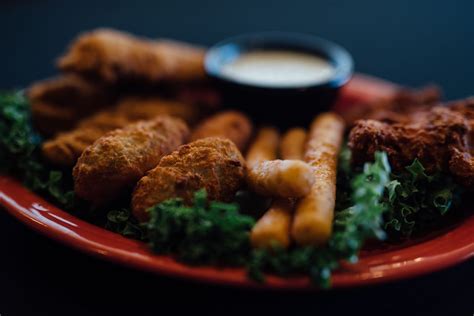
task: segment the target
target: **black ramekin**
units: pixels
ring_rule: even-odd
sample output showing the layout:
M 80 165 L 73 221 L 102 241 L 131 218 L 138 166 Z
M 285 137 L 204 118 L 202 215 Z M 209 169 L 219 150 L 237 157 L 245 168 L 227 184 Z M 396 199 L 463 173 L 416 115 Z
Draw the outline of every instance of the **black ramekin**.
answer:
M 205 67 L 207 74 L 211 77 L 223 94 L 224 103 L 227 107 L 239 109 L 250 115 L 253 120 L 260 124 L 271 124 L 284 128 L 297 125 L 302 126 L 307 125 L 318 113 L 329 110 L 336 100 L 340 90 L 351 78 L 353 71 L 353 60 L 349 53 L 342 47 L 329 41 L 314 36 L 294 33 L 272 32 L 264 32 L 237 36 L 220 42 L 210 48 L 205 56 Z M 257 50 L 288 50 L 313 54 L 326 59 L 334 66 L 335 72 L 328 80 L 311 85 L 298 87 L 264 87 L 235 81 L 221 74 L 222 66 L 236 59 L 243 53 Z

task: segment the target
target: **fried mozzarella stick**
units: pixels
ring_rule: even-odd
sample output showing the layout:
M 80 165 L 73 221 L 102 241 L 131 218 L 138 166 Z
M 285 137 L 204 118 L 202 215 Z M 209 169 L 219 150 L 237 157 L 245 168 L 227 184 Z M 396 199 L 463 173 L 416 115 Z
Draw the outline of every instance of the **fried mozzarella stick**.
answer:
M 271 250 L 274 247 L 288 248 L 290 244 L 290 229 L 292 218 L 293 201 L 290 199 L 277 199 L 272 202 L 270 207 L 252 228 L 250 236 L 251 243 L 254 248 L 265 249 Z
M 289 130 L 283 135 L 280 145 L 280 154 L 283 159 L 303 160 L 304 152 L 304 146 L 306 139 L 306 131 L 302 128 L 297 127 Z
M 194 192 L 202 188 L 206 189 L 209 200 L 230 201 L 244 182 L 245 176 L 245 161 L 234 143 L 227 139 L 212 137 L 198 140 L 180 147 L 172 153 L 162 158 L 158 166 L 149 172 L 138 183 L 132 196 L 132 212 L 141 223 L 147 221 L 149 217 L 147 210 L 154 205 L 171 198 L 181 197 L 186 203 L 192 203 Z
M 252 190 L 257 193 L 266 196 L 290 198 L 303 196 L 309 192 L 310 188 L 314 181 L 312 174 L 311 167 L 302 161 L 294 160 L 276 160 L 278 144 L 278 134 L 273 128 L 263 128 L 257 136 L 247 155 L 247 162 L 249 167 L 247 175 L 247 183 Z
M 190 137 L 191 141 L 208 137 L 219 137 L 226 138 L 234 142 L 241 152 L 244 151 L 252 133 L 253 126 L 249 118 L 243 113 L 235 111 L 225 111 L 212 116 L 200 123 L 192 133 Z
M 252 229 L 250 238 L 253 247 L 257 248 L 270 249 L 276 246 L 287 248 L 290 244 L 290 229 L 292 218 L 292 212 L 294 204 L 292 199 L 276 199 L 265 213 L 257 222 Z M 303 129 L 295 128 L 285 133 L 280 144 L 280 150 L 283 159 L 302 159 L 304 151 L 304 140 L 307 134 Z
M 277 150 L 280 136 L 278 131 L 272 127 L 262 127 L 258 132 L 246 155 L 246 161 L 249 168 L 257 164 L 267 160 L 272 160 L 277 158 Z
M 130 34 L 109 29 L 98 29 L 81 35 L 70 45 L 66 54 L 59 59 L 58 66 L 62 71 L 78 73 L 89 77 L 96 78 L 111 84 L 119 82 L 140 81 L 152 84 L 167 81 L 177 82 L 201 80 L 205 78 L 203 62 L 205 52 L 202 48 L 183 43 L 166 40 L 159 40 L 155 41 L 134 36 Z
M 95 205 L 101 205 L 118 197 L 126 189 L 133 188 L 137 181 L 149 170 L 155 167 L 163 156 L 171 152 L 186 141 L 189 134 L 186 124 L 180 119 L 164 116 L 151 120 L 138 122 L 124 128 L 113 131 L 98 139 L 82 153 L 73 170 L 74 186 L 75 194 Z
M 298 245 L 320 245 L 325 243 L 329 238 L 332 232 L 332 228 L 336 194 L 336 179 L 338 155 L 342 144 L 344 129 L 344 124 L 342 118 L 332 113 L 325 113 L 316 117 L 311 126 L 308 139 L 306 146 L 305 161 L 309 163 L 313 167 L 313 174 L 316 180 L 311 189 L 310 193 L 299 201 L 295 209 L 295 214 L 292 226 L 292 236 Z
M 42 148 L 42 155 L 49 161 L 56 165 L 65 166 L 73 166 L 86 147 L 90 145 L 96 140 L 108 132 L 118 128 L 122 128 L 131 123 L 141 120 L 149 120 L 161 115 L 165 115 L 174 116 L 182 119 L 189 123 L 195 122 L 199 116 L 197 109 L 191 105 L 174 101 L 165 100 L 158 98 L 148 98 L 130 97 L 123 100 L 114 108 L 102 111 L 92 116 L 81 121 L 76 128 L 68 132 L 64 132 L 59 134 L 55 137 L 43 143 Z
M 247 181 L 250 188 L 255 192 L 261 195 L 266 196 L 286 198 L 298 198 L 304 196 L 309 193 L 314 182 L 314 178 L 311 166 L 302 161 L 296 160 L 270 160 L 256 164 L 248 170 Z

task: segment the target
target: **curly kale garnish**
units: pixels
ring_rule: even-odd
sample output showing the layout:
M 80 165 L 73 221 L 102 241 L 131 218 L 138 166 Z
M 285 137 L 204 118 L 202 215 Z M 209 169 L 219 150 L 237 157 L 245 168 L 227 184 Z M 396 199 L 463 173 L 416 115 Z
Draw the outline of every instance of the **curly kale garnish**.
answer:
M 461 192 L 460 187 L 453 182 L 452 178 L 439 172 L 432 175 L 428 175 L 420 161 L 415 159 L 413 163 L 405 168 L 404 172 L 392 175 L 392 180 L 387 186 L 387 191 L 385 201 L 388 206 L 388 210 L 385 215 L 385 228 L 392 238 L 405 238 L 428 229 L 441 221 L 444 215 L 452 208 L 453 204 L 458 198 Z
M 186 206 L 181 199 L 172 199 L 161 203 L 150 209 L 150 220 L 148 224 L 148 232 L 151 248 L 158 253 L 173 253 L 181 260 L 191 263 L 241 264 L 245 262 L 245 258 L 250 249 L 249 232 L 254 223 L 254 218 L 238 213 L 238 205 L 212 201 L 208 203 L 205 190 L 196 192 L 192 206 Z
M 53 170 L 42 161 L 40 153 L 41 137 L 36 133 L 32 127 L 31 120 L 30 105 L 26 97 L 22 91 L 17 91 L 13 92 L 0 92 L 0 171 L 4 173 L 9 173 L 21 178 L 26 186 L 32 190 L 39 193 L 44 194 L 54 202 L 66 209 L 72 209 L 73 197 L 72 185 L 69 177 L 65 176 L 63 172 L 59 170 Z
M 131 212 L 128 208 L 120 208 L 108 211 L 106 215 L 106 221 L 104 227 L 109 230 L 120 234 L 128 238 L 142 240 L 147 240 L 146 227 L 142 224 L 138 223 L 138 221 L 133 216 Z

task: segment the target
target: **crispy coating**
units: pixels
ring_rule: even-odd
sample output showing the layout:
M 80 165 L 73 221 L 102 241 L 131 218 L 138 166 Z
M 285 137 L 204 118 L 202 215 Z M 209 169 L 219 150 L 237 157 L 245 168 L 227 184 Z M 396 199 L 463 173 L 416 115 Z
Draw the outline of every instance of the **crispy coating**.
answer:
M 149 170 L 155 167 L 163 156 L 169 153 L 185 142 L 190 133 L 185 123 L 179 119 L 166 116 L 162 116 L 152 120 L 138 122 L 124 128 L 113 131 L 98 139 L 82 153 L 73 170 L 74 186 L 75 194 L 95 205 L 101 205 L 110 201 L 119 196 L 124 190 L 132 188 L 141 177 Z
M 451 150 L 451 156 L 449 162 L 449 171 L 453 176 L 457 182 L 464 186 L 467 190 L 474 191 L 474 159 L 471 153 L 462 151 L 457 148 L 453 147 Z
M 153 41 L 148 39 L 136 37 L 130 34 L 109 29 L 99 29 L 80 35 L 71 45 L 66 54 L 59 59 L 58 64 L 59 68 L 64 71 L 78 73 L 110 83 L 137 81 L 154 84 L 166 81 L 188 81 L 201 80 L 205 78 L 203 62 L 205 52 L 202 48 L 193 46 L 183 43 L 166 40 Z
M 245 161 L 234 143 L 227 139 L 212 137 L 198 140 L 180 147 L 172 153 L 162 158 L 158 166 L 149 172 L 137 184 L 132 197 L 132 206 L 133 214 L 142 222 L 148 219 L 147 209 L 167 199 L 177 197 L 183 198 L 186 203 L 190 203 L 194 192 L 200 188 L 206 188 L 209 200 L 217 200 L 228 201 L 232 199 L 235 193 L 243 184 L 245 173 Z
M 251 231 L 250 237 L 253 248 L 270 249 L 276 246 L 284 248 L 288 248 L 291 242 L 290 233 L 290 229 L 292 221 L 294 203 L 293 199 L 283 198 L 278 198 L 273 200 L 271 206 L 255 224 Z M 306 132 L 300 128 L 293 128 L 284 135 L 280 143 L 280 152 L 283 159 L 295 159 L 302 160 L 304 151 L 304 144 L 306 137 Z M 257 162 L 251 170 L 262 164 L 271 164 L 275 161 Z M 268 156 L 276 156 L 276 147 L 271 153 L 267 147 L 266 151 Z M 307 175 L 312 176 L 312 170 L 302 172 L 302 176 Z M 307 187 L 311 187 L 314 178 L 311 178 L 311 183 Z M 254 151 L 262 147 L 256 146 Z M 293 179 L 287 182 L 293 183 Z M 254 157 L 259 155 L 253 155 Z
M 39 131 L 48 136 L 53 135 L 60 131 L 68 130 L 74 126 L 78 120 L 112 103 L 114 99 L 114 94 L 112 90 L 104 87 L 97 83 L 87 81 L 75 75 L 70 74 L 48 79 L 35 83 L 27 89 L 27 94 L 31 104 L 32 114 L 35 125 Z
M 309 165 L 302 161 L 296 160 L 270 160 L 255 164 L 248 170 L 247 177 L 247 183 L 252 190 L 260 195 L 284 198 L 297 198 L 302 197 L 309 193 L 310 189 L 314 182 L 314 178 L 312 173 L 312 169 Z
M 469 97 L 469 98 L 461 100 L 454 101 L 447 104 L 448 107 L 453 111 L 462 115 L 467 121 L 470 127 L 469 138 L 468 143 L 469 141 L 469 146 L 471 154 L 473 154 L 474 144 L 474 97 Z
M 279 135 L 275 128 L 261 128 L 256 137 L 247 154 L 247 163 L 248 167 L 247 176 L 247 183 L 253 191 L 262 195 L 268 196 L 288 198 L 293 197 L 300 197 L 306 194 L 313 182 L 313 177 L 311 177 L 311 168 L 303 162 L 296 160 L 276 160 L 278 147 Z
M 278 130 L 272 127 L 262 127 L 258 132 L 253 142 L 250 146 L 246 156 L 247 165 L 251 167 L 256 164 L 268 160 L 273 160 L 277 158 L 277 151 L 279 143 L 280 136 Z
M 316 180 L 312 186 L 309 194 L 299 200 L 296 206 L 294 219 L 292 225 L 291 234 L 293 238 L 298 245 L 320 245 L 325 243 L 331 235 L 332 231 L 336 193 L 336 182 L 338 155 L 342 144 L 344 132 L 344 124 L 342 118 L 335 114 L 331 113 L 323 113 L 315 118 L 311 125 L 304 160 L 313 167 L 313 175 Z
M 438 87 L 432 86 L 428 86 L 418 90 L 401 90 L 392 97 L 387 99 L 376 100 L 369 103 L 365 103 L 354 106 L 349 110 L 342 113 L 341 114 L 348 126 L 352 126 L 357 120 L 364 119 L 372 119 L 392 123 L 397 122 L 401 123 L 406 121 L 408 114 L 422 110 L 426 110 L 439 102 L 441 98 L 441 93 Z
M 226 111 L 214 115 L 206 119 L 198 125 L 192 133 L 190 137 L 191 141 L 208 137 L 219 137 L 226 138 L 234 142 L 235 145 L 242 151 L 244 151 L 252 133 L 253 126 L 249 118 L 243 113 L 235 111 Z
M 42 155 L 49 161 L 57 165 L 66 166 L 73 166 L 86 147 L 90 145 L 97 139 L 112 130 L 123 127 L 139 120 L 145 120 L 152 119 L 158 116 L 163 115 L 175 116 L 181 118 L 189 123 L 195 122 L 199 117 L 198 110 L 194 106 L 179 102 L 166 100 L 155 97 L 131 97 L 123 99 L 115 108 L 102 111 L 92 116 L 81 121 L 76 128 L 68 132 L 61 133 L 42 144 Z
M 411 163 L 416 157 L 429 172 L 440 170 L 447 171 L 451 153 L 451 148 L 456 148 L 462 152 L 467 152 L 467 136 L 469 132 L 469 125 L 462 115 L 453 111 L 448 108 L 439 106 L 427 111 L 422 111 L 412 115 L 408 123 L 397 123 L 393 124 L 372 120 L 361 120 L 356 123 L 349 136 L 349 146 L 352 152 L 352 159 L 354 164 L 359 164 L 373 160 L 375 151 L 386 151 L 393 170 L 400 170 Z
M 283 159 L 287 159 L 302 160 L 304 155 L 304 147 L 306 139 L 306 133 L 305 129 L 296 127 L 298 128 L 293 128 L 287 131 L 283 136 L 281 140 L 280 147 L 280 154 Z
M 289 199 L 278 199 L 273 201 L 271 206 L 257 222 L 252 229 L 250 236 L 252 247 L 263 249 L 271 249 L 276 246 L 286 248 L 290 245 L 290 229 L 292 217 L 293 202 Z

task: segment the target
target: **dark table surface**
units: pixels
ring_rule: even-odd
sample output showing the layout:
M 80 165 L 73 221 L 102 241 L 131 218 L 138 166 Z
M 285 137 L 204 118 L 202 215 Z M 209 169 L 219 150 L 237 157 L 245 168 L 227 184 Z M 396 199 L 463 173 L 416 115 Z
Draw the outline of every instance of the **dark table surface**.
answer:
M 18 0 L 0 2 L 0 88 L 22 87 L 32 81 L 56 74 L 53 61 L 76 33 L 101 26 L 112 27 L 151 37 L 169 37 L 208 45 L 231 35 L 245 32 L 269 30 L 295 31 L 315 34 L 334 40 L 349 49 L 354 56 L 357 71 L 368 73 L 411 86 L 434 82 L 442 86 L 448 99 L 464 97 L 474 92 L 474 18 L 474 1 L 375 1 L 328 0 L 286 1 L 281 0 L 263 1 L 242 0 L 238 1 L 208 0 L 203 1 L 89 0 L 76 1 Z M 254 313 L 271 314 L 360 314 L 474 315 L 474 260 L 449 269 L 419 278 L 372 287 L 314 293 L 278 293 L 250 292 L 222 287 L 216 287 L 165 278 L 121 267 L 89 257 L 36 234 L 0 210 L 0 315 L 117 315 L 166 314 L 182 312 L 232 314 Z

